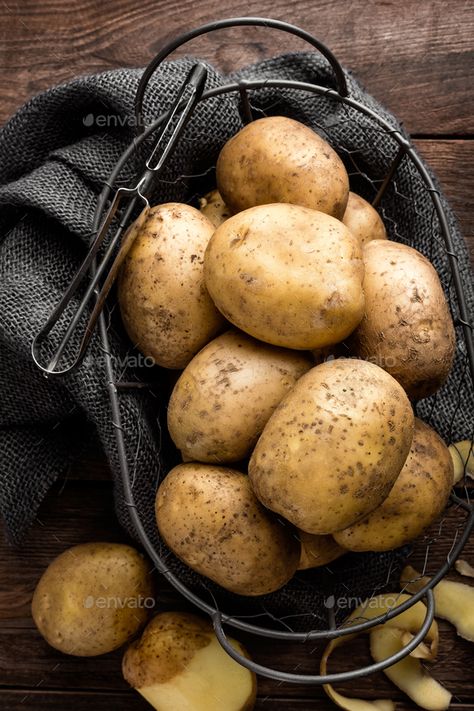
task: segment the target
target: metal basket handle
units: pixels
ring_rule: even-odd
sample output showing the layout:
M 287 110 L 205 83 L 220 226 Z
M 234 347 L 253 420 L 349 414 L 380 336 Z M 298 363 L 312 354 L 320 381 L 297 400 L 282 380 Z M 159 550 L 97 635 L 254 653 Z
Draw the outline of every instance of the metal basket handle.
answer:
M 296 26 L 286 22 L 269 18 L 255 17 L 236 17 L 210 22 L 182 34 L 167 43 L 150 62 L 144 71 L 137 89 L 134 107 L 136 134 L 141 134 L 145 127 L 143 120 L 143 101 L 145 92 L 151 77 L 163 61 L 178 48 L 195 38 L 214 31 L 231 27 L 248 26 L 260 26 L 283 31 L 303 39 L 324 56 L 334 71 L 338 94 L 343 97 L 348 96 L 348 88 L 344 72 L 340 64 L 330 49 L 308 32 Z
M 261 665 L 240 654 L 229 642 L 223 628 L 223 616 L 218 612 L 212 615 L 213 625 L 217 639 L 226 652 L 237 662 L 258 675 L 282 682 L 295 683 L 305 685 L 319 685 L 350 681 L 382 670 L 391 666 L 407 656 L 422 642 L 429 630 L 433 621 L 435 609 L 433 590 L 429 588 L 426 593 L 427 608 L 425 618 L 420 629 L 407 645 L 394 654 L 376 663 L 351 671 L 320 675 L 313 675 L 285 672 Z

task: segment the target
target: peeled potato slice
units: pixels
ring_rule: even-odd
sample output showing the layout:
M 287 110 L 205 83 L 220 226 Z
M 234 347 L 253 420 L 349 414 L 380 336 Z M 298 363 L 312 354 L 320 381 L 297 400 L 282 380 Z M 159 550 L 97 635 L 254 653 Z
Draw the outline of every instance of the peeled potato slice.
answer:
M 397 632 L 400 636 L 400 646 L 405 646 L 420 629 L 426 616 L 426 606 L 420 600 L 403 612 L 375 628 L 368 630 L 372 635 L 376 631 L 386 629 Z M 349 625 L 359 623 L 365 620 L 371 619 L 385 613 L 409 599 L 410 595 L 399 593 L 391 593 L 377 596 L 369 599 L 352 612 L 345 624 Z M 381 700 L 369 701 L 345 697 L 334 689 L 331 685 L 324 685 L 324 690 L 331 700 L 346 711 L 391 711 L 395 710 L 395 704 L 389 700 Z M 436 656 L 438 645 L 438 626 L 434 620 L 423 642 L 409 654 L 414 658 L 433 660 Z M 358 634 L 354 634 L 336 638 L 330 641 L 322 657 L 320 668 L 320 674 L 327 674 L 327 662 L 334 649 L 344 644 Z M 386 658 L 392 654 L 388 651 L 381 658 Z
M 474 453 L 472 440 L 465 440 L 450 445 L 449 450 L 453 461 L 454 469 L 454 484 L 458 483 L 465 475 L 474 478 Z
M 149 623 L 140 639 L 131 645 L 125 653 L 122 666 L 124 678 L 158 711 L 251 711 L 254 707 L 256 696 L 256 680 L 254 674 L 230 657 L 220 645 L 209 622 L 189 613 L 168 612 L 159 614 Z M 230 639 L 231 644 L 244 656 L 249 656 L 239 642 Z
M 461 583 L 449 580 L 441 580 L 433 589 L 435 604 L 435 615 L 446 620 L 455 626 L 458 635 L 469 641 L 474 642 L 474 587 Z M 422 577 L 412 566 L 406 566 L 402 573 L 401 581 L 408 591 L 415 593 L 428 583 L 430 577 Z
M 383 670 L 386 675 L 394 684 L 408 695 L 419 706 L 430 711 L 442 711 L 448 708 L 451 700 L 451 694 L 440 684 L 429 675 L 422 665 L 419 660 L 410 655 L 397 663 Z M 374 661 L 379 662 L 396 653 L 405 646 L 403 630 L 383 626 L 376 629 L 370 634 L 370 649 Z
M 463 559 L 460 559 L 455 562 L 455 568 L 457 572 L 466 577 L 474 578 L 474 567 L 467 561 Z

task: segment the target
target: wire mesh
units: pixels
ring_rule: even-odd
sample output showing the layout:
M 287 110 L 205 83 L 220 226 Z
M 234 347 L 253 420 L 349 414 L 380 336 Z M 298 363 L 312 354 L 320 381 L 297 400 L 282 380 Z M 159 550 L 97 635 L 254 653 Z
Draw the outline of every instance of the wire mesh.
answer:
M 469 483 L 461 484 L 453 495 L 445 516 L 418 541 L 414 554 L 410 546 L 388 553 L 347 554 L 325 568 L 299 572 L 281 591 L 258 598 L 244 598 L 228 592 L 181 564 L 160 539 L 155 521 L 154 500 L 159 483 L 180 458 L 166 430 L 166 405 L 177 375 L 160 369 L 140 367 L 141 357 L 126 341 L 113 293 L 109 298 L 108 309 L 100 318 L 100 336 L 106 361 L 109 394 L 117 443 L 117 458 L 123 481 L 123 491 L 117 491 L 117 507 L 127 509 L 140 539 L 159 572 L 169 580 L 181 594 L 212 617 L 219 639 L 231 654 L 222 626 L 226 623 L 246 632 L 273 639 L 311 642 L 308 656 L 311 673 L 314 665 L 311 656 L 319 642 L 377 625 L 383 618 L 363 621 L 350 629 L 343 623 L 351 609 L 378 592 L 399 590 L 399 574 L 408 557 L 434 583 L 444 575 L 459 554 L 474 524 Z M 440 392 L 416 404 L 416 413 L 441 434 L 448 444 L 473 435 L 471 423 L 473 366 L 472 328 L 469 322 L 460 273 L 467 266 L 458 263 L 462 256 L 453 252 L 450 236 L 450 224 L 438 197 L 437 188 L 401 129 L 369 107 L 337 90 L 288 80 L 253 79 L 251 73 L 245 80 L 207 91 L 201 102 L 211 102 L 214 116 L 227 119 L 213 122 L 207 131 L 186 130 L 177 150 L 194 155 L 192 169 L 184 174 L 168 169 L 156 183 L 152 204 L 175 200 L 197 205 L 197 198 L 215 186 L 215 164 L 220 149 L 229 137 L 228 114 L 230 97 L 234 108 L 233 126 L 237 128 L 247 119 L 273 115 L 288 115 L 310 126 L 332 145 L 344 162 L 350 178 L 351 190 L 376 203 L 386 225 L 389 238 L 415 247 L 433 262 L 453 313 L 458 343 L 453 372 Z M 138 172 L 146 155 L 147 140 L 166 118 L 165 113 L 143 132 L 127 149 L 107 182 L 98 203 L 93 233 L 97 230 L 113 189 L 128 184 L 131 176 Z M 237 656 L 240 662 L 271 678 L 309 684 L 354 678 L 375 671 L 376 665 L 324 677 L 262 668 Z M 423 636 L 433 616 L 433 597 L 427 586 L 401 607 L 396 600 L 384 619 L 393 617 L 420 598 L 427 597 L 428 607 L 424 628 L 402 652 L 407 655 Z M 138 465 L 143 442 L 151 436 L 160 443 L 161 461 L 146 476 Z M 124 347 L 120 359 L 109 344 L 112 333 Z M 395 662 L 389 658 L 382 666 Z

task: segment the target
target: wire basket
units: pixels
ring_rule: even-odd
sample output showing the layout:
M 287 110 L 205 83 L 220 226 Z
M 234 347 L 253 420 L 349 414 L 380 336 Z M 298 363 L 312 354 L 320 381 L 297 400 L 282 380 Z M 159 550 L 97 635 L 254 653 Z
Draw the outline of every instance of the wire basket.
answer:
M 110 320 L 102 314 L 99 320 L 100 336 L 105 357 L 111 405 L 126 506 L 137 535 L 156 567 L 182 595 L 212 618 L 218 640 L 232 657 L 258 674 L 281 681 L 303 684 L 323 684 L 354 679 L 390 666 L 411 652 L 422 640 L 433 621 L 434 603 L 432 589 L 458 557 L 474 525 L 474 508 L 467 489 L 452 492 L 450 504 L 459 520 L 443 566 L 430 571 L 430 538 L 427 542 L 425 569 L 431 574 L 431 581 L 405 602 L 379 617 L 344 626 L 344 618 L 352 606 L 338 610 L 337 599 L 348 592 L 356 602 L 398 584 L 400 570 L 410 548 L 383 554 L 350 554 L 322 569 L 300 574 L 279 592 L 251 600 L 227 592 L 183 566 L 160 540 L 154 521 L 153 502 L 159 480 L 148 491 L 150 507 L 146 512 L 138 499 L 132 456 L 127 445 L 120 400 L 124 392 L 142 399 L 143 415 L 152 425 L 166 420 L 166 389 L 163 385 L 164 374 L 159 371 L 156 384 L 142 381 L 122 382 L 116 376 L 109 341 Z M 205 25 L 178 37 L 164 47 L 145 70 L 137 92 L 135 116 L 138 135 L 117 164 L 100 197 L 95 216 L 94 232 L 98 231 L 111 191 L 127 161 L 138 155 L 154 132 L 167 120 L 167 112 L 145 128 L 142 105 L 149 79 L 169 54 L 193 38 L 215 30 L 239 26 L 259 26 L 282 31 L 305 40 L 327 60 L 333 76 L 326 86 L 271 76 L 271 61 L 264 77 L 254 78 L 250 69 L 247 77 L 205 90 L 199 103 L 213 101 L 214 111 L 219 111 L 221 97 L 232 97 L 237 119 L 245 123 L 266 115 L 285 114 L 311 126 L 331 144 L 346 164 L 352 189 L 376 205 L 383 216 L 389 238 L 415 247 L 432 261 L 437 270 L 452 311 L 458 343 L 453 371 L 441 392 L 415 405 L 417 413 L 440 433 L 448 443 L 460 439 L 458 432 L 466 427 L 461 413 L 469 412 L 474 374 L 474 351 L 468 306 L 452 236 L 452 224 L 435 182 L 406 135 L 379 108 L 350 95 L 344 71 L 332 53 L 306 31 L 283 22 L 261 18 L 234 18 Z M 294 673 L 264 667 L 241 656 L 227 641 L 224 624 L 248 633 L 282 641 L 328 640 L 366 630 L 394 617 L 424 597 L 428 608 L 422 628 L 401 651 L 381 662 L 335 674 L 319 675 Z M 215 153 L 201 158 L 193 175 L 174 175 L 173 180 L 182 184 L 186 201 L 191 202 L 213 184 Z M 161 441 L 163 456 L 162 478 L 179 459 L 164 427 L 155 430 Z M 295 610 L 294 602 L 298 593 L 302 601 Z M 363 576 L 360 570 L 372 570 L 372 576 Z M 162 185 L 158 184 L 156 194 L 158 199 Z

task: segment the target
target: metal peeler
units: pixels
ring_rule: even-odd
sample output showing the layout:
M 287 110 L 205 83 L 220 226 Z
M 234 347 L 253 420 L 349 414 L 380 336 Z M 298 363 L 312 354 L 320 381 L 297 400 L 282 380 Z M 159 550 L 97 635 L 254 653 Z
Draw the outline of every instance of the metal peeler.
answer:
M 60 376 L 70 373 L 79 366 L 85 355 L 99 317 L 104 307 L 106 298 L 116 278 L 121 265 L 137 234 L 144 223 L 150 209 L 149 196 L 156 179 L 165 167 L 204 90 L 208 72 L 204 64 L 197 62 L 191 69 L 182 85 L 165 121 L 159 129 L 152 151 L 145 163 L 145 169 L 135 186 L 130 188 L 120 187 L 117 191 L 83 262 L 60 301 L 33 341 L 31 349 L 33 360 L 45 376 Z M 67 323 L 60 344 L 46 363 L 41 362 L 41 347 L 89 274 L 91 279 L 77 309 Z M 95 302 L 81 340 L 78 353 L 71 364 L 61 368 L 60 362 L 82 316 L 88 307 L 92 298 Z M 99 263 L 95 259 L 108 233 L 115 217 L 119 223 Z M 139 216 L 131 226 L 126 228 L 139 200 L 144 206 Z M 106 274 L 101 287 L 100 282 Z

